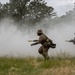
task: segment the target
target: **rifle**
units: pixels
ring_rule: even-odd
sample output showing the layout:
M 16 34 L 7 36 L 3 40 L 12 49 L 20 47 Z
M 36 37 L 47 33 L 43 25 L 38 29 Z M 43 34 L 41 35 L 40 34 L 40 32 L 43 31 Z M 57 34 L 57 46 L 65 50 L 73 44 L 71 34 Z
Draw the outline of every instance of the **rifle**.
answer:
M 37 42 L 39 40 L 28 40 L 28 42 Z
M 70 40 L 65 40 L 65 42 L 70 42 Z
M 73 40 L 65 40 L 65 42 L 73 42 Z

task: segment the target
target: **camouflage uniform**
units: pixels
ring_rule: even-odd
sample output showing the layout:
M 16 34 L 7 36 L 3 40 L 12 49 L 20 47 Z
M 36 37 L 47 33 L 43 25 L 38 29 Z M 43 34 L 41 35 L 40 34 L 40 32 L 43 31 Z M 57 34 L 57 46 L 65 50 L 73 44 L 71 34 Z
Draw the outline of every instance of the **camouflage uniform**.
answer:
M 48 52 L 48 51 L 51 46 L 51 44 L 53 44 L 51 39 L 50 39 L 44 34 L 43 34 L 42 30 L 38 30 L 37 33 L 39 37 L 39 39 L 34 43 L 30 45 L 32 46 L 38 44 L 39 44 L 43 45 L 39 48 L 38 52 L 44 56 L 46 58 L 44 59 L 49 59 Z M 40 35 L 39 36 L 39 34 L 40 34 Z M 34 41 L 35 41 L 35 40 L 34 39 Z

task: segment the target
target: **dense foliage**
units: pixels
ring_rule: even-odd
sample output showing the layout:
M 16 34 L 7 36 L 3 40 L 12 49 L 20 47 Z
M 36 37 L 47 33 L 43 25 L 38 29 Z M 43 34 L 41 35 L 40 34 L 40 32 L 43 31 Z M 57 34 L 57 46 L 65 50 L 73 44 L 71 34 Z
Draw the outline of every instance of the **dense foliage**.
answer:
M 53 13 L 54 8 L 50 6 L 47 6 L 47 2 L 44 1 L 46 0 L 10 0 L 9 3 L 3 4 L 0 3 L 0 19 L 4 18 L 5 17 L 10 17 L 14 19 L 16 21 L 28 22 L 34 24 L 38 22 L 39 22 L 46 17 L 52 17 L 54 13 L 54 11 Z

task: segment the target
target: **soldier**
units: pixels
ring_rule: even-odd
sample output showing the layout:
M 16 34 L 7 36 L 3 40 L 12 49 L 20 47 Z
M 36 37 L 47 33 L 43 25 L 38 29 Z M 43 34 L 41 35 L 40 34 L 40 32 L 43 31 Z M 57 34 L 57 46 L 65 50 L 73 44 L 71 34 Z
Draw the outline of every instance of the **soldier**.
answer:
M 34 40 L 32 41 L 36 43 L 31 44 L 31 46 L 39 44 L 43 45 L 39 48 L 38 52 L 43 55 L 45 59 L 49 59 L 48 52 L 49 48 L 52 47 L 50 48 L 55 48 L 56 46 L 56 44 L 53 44 L 52 40 L 48 38 L 45 34 L 43 34 L 42 30 L 38 30 L 37 33 L 37 34 L 39 37 L 39 39 L 38 40 Z
M 75 37 L 74 39 L 68 40 L 65 41 L 67 42 L 72 42 L 75 46 Z

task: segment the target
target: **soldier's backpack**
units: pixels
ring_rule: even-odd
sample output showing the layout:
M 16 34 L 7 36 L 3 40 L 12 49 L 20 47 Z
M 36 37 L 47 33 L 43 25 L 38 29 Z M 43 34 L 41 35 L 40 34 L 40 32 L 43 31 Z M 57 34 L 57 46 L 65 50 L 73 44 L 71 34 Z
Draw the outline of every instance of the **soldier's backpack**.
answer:
M 52 40 L 48 38 L 47 41 L 48 45 L 52 48 L 56 48 L 56 44 L 54 44 Z

